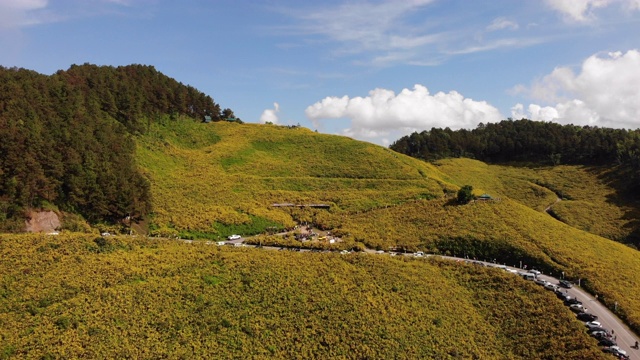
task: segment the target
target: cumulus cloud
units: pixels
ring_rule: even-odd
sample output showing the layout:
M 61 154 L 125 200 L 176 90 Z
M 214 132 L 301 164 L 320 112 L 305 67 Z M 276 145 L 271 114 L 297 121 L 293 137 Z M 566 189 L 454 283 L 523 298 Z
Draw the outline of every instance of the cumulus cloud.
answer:
M 525 118 L 540 121 L 555 121 L 563 124 L 586 125 L 595 126 L 600 125 L 601 118 L 598 113 L 591 109 L 581 100 L 576 99 L 561 103 L 554 106 L 542 106 L 535 104 L 530 104 L 525 112 L 523 104 L 517 104 L 511 108 L 511 112 L 512 118 L 517 119 Z
M 636 128 L 640 127 L 640 70 L 640 50 L 630 50 L 625 53 L 619 52 L 592 55 L 584 61 L 578 73 L 567 67 L 556 68 L 553 72 L 533 84 L 527 91 L 536 100 L 556 104 L 552 106 L 541 106 L 534 104 L 528 106 L 528 115 L 534 118 L 542 120 L 555 120 L 565 123 L 596 125 L 613 127 Z M 524 113 L 524 106 L 517 105 L 512 110 L 512 115 L 517 118 Z
M 425 86 L 417 84 L 411 89 L 404 89 L 398 94 L 391 90 L 377 88 L 370 91 L 367 97 L 327 97 L 308 107 L 305 112 L 308 117 L 317 127 L 321 119 L 350 119 L 350 126 L 343 130 L 343 134 L 353 137 L 366 139 L 377 138 L 393 133 L 407 134 L 413 131 L 420 131 L 434 127 L 449 127 L 453 129 L 466 128 L 472 128 L 481 122 L 498 122 L 502 117 L 498 109 L 483 101 L 476 101 L 464 97 L 454 90 L 448 93 L 440 92 L 432 95 Z
M 519 28 L 519 24 L 515 22 L 507 19 L 503 17 L 499 17 L 499 18 L 494 19 L 490 25 L 485 29 L 488 31 L 496 31 L 505 29 L 516 30 Z
M 604 8 L 614 4 L 621 5 L 624 10 L 631 11 L 640 9 L 640 0 L 545 0 L 546 5 L 552 9 L 560 13 L 564 20 L 571 23 L 588 23 L 593 21 L 596 19 L 595 10 L 599 8 Z
M 278 115 L 280 108 L 278 103 L 274 101 L 274 109 L 265 109 L 262 113 L 260 119 L 260 123 L 265 123 L 269 122 L 275 124 L 277 124 L 279 120 Z

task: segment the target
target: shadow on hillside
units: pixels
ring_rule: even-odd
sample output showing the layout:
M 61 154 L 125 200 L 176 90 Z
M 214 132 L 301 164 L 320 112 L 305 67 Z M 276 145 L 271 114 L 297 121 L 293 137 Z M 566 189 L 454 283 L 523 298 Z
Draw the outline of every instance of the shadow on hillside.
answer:
M 444 204 L 445 207 L 454 206 L 458 206 L 463 205 L 459 203 L 456 198 L 450 198 L 452 199 L 448 199 Z
M 622 219 L 629 222 L 624 225 L 624 229 L 628 231 L 629 235 L 626 238 L 618 240 L 622 243 L 632 245 L 637 248 L 640 247 L 640 184 L 635 183 L 635 178 L 630 170 L 622 168 L 619 166 L 610 167 L 600 166 L 589 166 L 584 169 L 608 186 L 615 190 L 615 192 L 607 196 L 607 202 L 626 210 Z

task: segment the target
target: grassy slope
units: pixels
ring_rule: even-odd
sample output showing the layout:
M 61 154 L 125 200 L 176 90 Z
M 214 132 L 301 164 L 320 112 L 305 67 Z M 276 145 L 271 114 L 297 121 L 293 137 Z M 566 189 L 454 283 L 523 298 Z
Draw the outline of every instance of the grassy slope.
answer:
M 571 226 L 606 238 L 632 244 L 637 244 L 637 239 L 633 238 L 633 234 L 638 232 L 640 215 L 638 203 L 627 199 L 624 194 L 619 193 L 615 182 L 620 180 L 615 168 L 587 166 L 523 167 L 489 165 L 468 159 L 453 159 L 438 162 L 438 168 L 453 177 L 456 183 L 471 184 L 482 189 L 486 188 L 499 196 L 507 196 L 541 212 L 551 204 L 554 216 Z M 562 201 L 555 203 L 558 197 L 562 197 Z
M 380 224 L 389 217 L 381 211 L 362 216 L 357 229 L 365 228 L 371 223 L 376 223 L 378 228 L 393 229 L 392 223 L 407 224 L 404 229 L 378 234 L 378 237 L 398 239 L 400 234 L 410 234 L 420 241 L 409 245 L 425 248 L 445 248 L 463 255 L 466 247 L 484 248 L 479 253 L 488 256 L 507 259 L 517 265 L 519 258 L 527 259 L 556 272 L 564 271 L 575 279 L 587 279 L 586 286 L 612 308 L 615 301 L 623 305 L 619 312 L 637 331 L 640 326 L 640 280 L 636 275 L 640 270 L 640 258 L 635 250 L 621 244 L 572 227 L 554 219 L 541 210 L 555 201 L 556 195 L 549 190 L 537 188 L 533 180 L 558 189 L 576 199 L 590 195 L 590 200 L 563 201 L 553 206 L 576 201 L 592 201 L 605 209 L 596 206 L 598 215 L 585 214 L 582 209 L 575 209 L 571 214 L 582 222 L 569 225 L 591 222 L 591 228 L 607 228 L 607 223 L 625 210 L 614 206 L 618 212 L 606 214 L 611 204 L 604 205 L 604 198 L 611 197 L 611 189 L 587 174 L 594 170 L 578 167 L 560 167 L 552 169 L 529 169 L 493 166 L 467 159 L 440 161 L 440 169 L 454 178 L 457 184 L 471 184 L 485 192 L 504 198 L 499 202 L 477 203 L 466 206 L 449 206 L 443 202 L 419 202 L 404 205 L 409 209 L 396 208 L 391 218 L 397 217 L 386 226 Z M 371 229 L 359 232 L 361 237 L 371 236 Z M 413 214 L 411 219 L 401 220 L 407 214 Z M 475 239 L 484 245 L 473 244 Z
M 403 259 L 371 255 L 307 254 L 240 249 L 139 238 L 109 238 L 100 242 L 89 236 L 0 235 L 0 252 L 4 265 L 0 270 L 0 359 L 11 355 L 21 358 L 207 358 L 214 354 L 218 358 L 508 358 L 596 359 L 605 357 L 587 336 L 581 323 L 550 293 L 503 271 L 447 262 Z
M 410 249 L 440 250 L 495 258 L 517 264 L 519 260 L 556 272 L 565 271 L 570 277 L 586 279 L 586 285 L 610 306 L 617 301 L 619 311 L 636 329 L 640 327 L 640 282 L 635 275 L 640 271 L 640 261 L 636 252 L 622 245 L 568 226 L 550 217 L 543 210 L 557 200 L 554 191 L 569 194 L 577 201 L 591 189 L 598 194 L 590 199 L 607 199 L 606 186 L 570 187 L 571 180 L 579 176 L 583 184 L 589 184 L 587 171 L 579 168 L 532 169 L 493 166 L 467 159 L 443 160 L 435 166 L 394 153 L 384 148 L 338 136 L 319 135 L 308 130 L 259 125 L 170 123 L 167 128 L 158 127 L 142 140 L 138 150 L 141 161 L 152 181 L 156 218 L 163 231 L 184 230 L 225 233 L 220 223 L 235 224 L 249 223 L 247 231 L 261 231 L 259 225 L 251 229 L 252 216 L 289 226 L 294 224 L 291 211 L 270 208 L 271 202 L 330 203 L 333 210 L 312 213 L 314 220 L 339 230 L 349 238 L 377 248 L 400 246 Z M 487 192 L 502 201 L 458 207 L 442 197 L 444 189 L 449 191 L 465 184 L 473 184 L 478 194 Z M 592 218 L 582 216 L 580 221 L 596 223 Z M 572 211 L 578 219 L 580 212 Z
M 332 213 L 356 211 L 396 204 L 412 199 L 428 196 L 442 197 L 444 182 L 438 177 L 442 175 L 430 165 L 380 147 L 342 137 L 317 134 L 306 129 L 289 129 L 285 127 L 222 123 L 204 124 L 167 121 L 166 127 L 156 126 L 139 142 L 138 155 L 140 163 L 151 180 L 154 202 L 155 222 L 161 226 L 160 232 L 169 233 L 172 229 L 216 232 L 216 223 L 233 224 L 250 222 L 249 214 L 274 221 L 288 227 L 295 225 L 288 211 L 269 207 L 273 203 L 327 203 L 333 205 Z

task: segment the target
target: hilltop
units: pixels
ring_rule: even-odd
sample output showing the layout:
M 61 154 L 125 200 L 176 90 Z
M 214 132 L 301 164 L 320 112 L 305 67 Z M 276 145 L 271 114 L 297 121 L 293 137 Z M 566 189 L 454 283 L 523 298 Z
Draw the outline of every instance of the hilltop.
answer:
M 243 124 L 207 96 L 143 65 L 115 68 L 85 65 L 47 76 L 19 69 L 2 69 L 2 94 L 18 94 L 0 99 L 3 142 L 0 175 L 0 223 L 4 230 L 19 231 L 26 211 L 44 209 L 63 215 L 62 235 L 54 239 L 41 235 L 2 236 L 0 242 L 8 264 L 0 284 L 0 307 L 7 330 L 2 354 L 17 354 L 25 347 L 43 356 L 57 356 L 62 349 L 78 356 L 116 357 L 143 356 L 141 348 L 127 342 L 130 335 L 149 349 L 160 343 L 168 346 L 151 355 L 193 356 L 202 351 L 218 351 L 220 338 L 231 357 L 250 349 L 258 356 L 288 357 L 297 350 L 312 356 L 338 356 L 352 350 L 367 356 L 397 357 L 371 344 L 388 343 L 419 357 L 495 357 L 507 350 L 507 357 L 592 358 L 594 346 L 583 335 L 566 335 L 572 323 L 568 312 L 548 306 L 544 291 L 525 286 L 523 291 L 504 295 L 505 290 L 519 286 L 498 273 L 455 269 L 439 263 L 411 263 L 354 256 L 343 259 L 331 254 L 293 255 L 230 251 L 198 243 L 190 245 L 140 237 L 105 238 L 97 236 L 97 229 L 118 233 L 136 232 L 166 239 L 219 240 L 235 233 L 253 237 L 250 241 L 288 245 L 427 252 L 490 260 L 511 265 L 526 265 L 578 281 L 636 330 L 640 330 L 640 259 L 633 247 L 638 229 L 638 209 L 623 173 L 633 179 L 633 138 L 619 132 L 602 130 L 604 138 L 622 136 L 620 165 L 607 164 L 613 145 L 598 153 L 605 163 L 543 164 L 535 151 L 529 163 L 512 166 L 462 158 L 447 158 L 446 150 L 428 162 L 373 144 L 293 126 Z M 508 330 L 514 325 L 530 327 L 577 344 L 573 349 L 547 343 L 529 354 Z M 340 244 L 300 241 L 292 235 L 303 224 L 335 235 Z M 455 194 L 463 185 L 473 185 L 476 195 L 490 194 L 491 200 L 458 204 Z M 361 322 L 360 310 L 380 313 L 379 320 L 395 324 L 390 328 L 380 325 L 370 330 Z M 110 322 L 103 326 L 80 306 L 86 303 L 102 305 Z M 160 303 L 148 310 L 155 315 L 172 308 L 160 322 L 149 318 L 134 305 Z M 348 340 L 335 339 L 346 319 L 358 323 Z M 273 335 L 284 323 L 273 321 L 301 305 L 290 317 L 294 327 Z M 64 336 L 65 345 L 51 349 L 38 345 L 50 336 Z M 296 348 L 295 342 L 320 336 L 319 349 Z M 422 347 L 412 343 L 416 333 L 432 338 L 434 332 L 443 334 Z M 428 141 L 436 134 L 455 139 L 474 139 L 461 133 L 437 132 L 423 134 Z M 414 323 L 396 302 L 432 322 Z M 197 335 L 198 349 L 185 350 L 185 334 Z M 283 307 L 269 302 L 274 288 L 284 294 Z M 467 318 L 477 331 L 463 330 L 455 315 Z M 489 348 L 476 339 L 494 336 L 499 349 Z M 506 306 L 503 301 L 532 306 L 525 310 Z M 14 335 L 37 331 L 26 343 Z M 553 319 L 535 319 L 543 311 L 553 311 Z M 322 330 L 318 319 L 329 320 L 331 330 Z M 96 339 L 95 347 L 84 352 L 77 350 Z M 419 287 L 398 298 L 396 294 L 415 285 Z M 205 311 L 208 322 L 200 323 L 196 315 Z M 316 300 L 326 293 L 324 304 L 318 311 Z M 449 340 L 464 333 L 465 344 Z M 29 284 L 22 298 L 18 289 L 20 284 Z M 110 353 L 105 348 L 123 348 L 123 353 Z M 288 230 L 288 237 L 266 235 Z M 360 294 L 355 299 L 346 295 L 352 290 Z M 490 312 L 497 305 L 504 315 Z M 257 313 L 267 313 L 264 318 L 251 318 Z M 454 304 L 446 294 L 456 294 Z M 430 302 L 428 310 L 418 305 Z
M 0 67 L 0 177 L 0 224 L 3 231 L 18 231 L 23 227 L 24 219 L 31 208 L 40 208 L 77 214 L 82 218 L 67 217 L 65 227 L 79 230 L 84 228 L 83 218 L 93 224 L 104 222 L 114 223 L 126 217 L 138 220 L 148 214 L 150 203 L 148 183 L 139 171 L 135 158 L 135 137 L 145 133 L 157 118 L 186 116 L 202 119 L 207 116 L 214 122 L 234 114 L 230 109 L 221 110 L 211 97 L 164 75 L 151 66 L 134 65 L 115 67 L 85 64 L 72 66 L 66 71 L 61 70 L 49 76 L 24 69 Z
M 431 165 L 374 145 L 344 137 L 319 134 L 306 129 L 280 126 L 224 123 L 200 124 L 191 121 L 167 121 L 156 124 L 140 139 L 137 151 L 139 162 L 152 185 L 154 233 L 162 235 L 179 234 L 186 237 L 192 231 L 225 237 L 230 232 L 223 227 L 241 223 L 256 223 L 256 227 L 245 235 L 264 232 L 266 226 L 289 228 L 300 222 L 313 222 L 322 227 L 333 227 L 328 218 L 335 219 L 332 215 L 347 214 L 394 205 L 423 198 L 442 198 L 446 192 L 456 190 L 444 180 L 444 175 Z M 278 208 L 271 206 L 278 203 L 308 204 L 321 203 L 330 205 L 330 211 Z

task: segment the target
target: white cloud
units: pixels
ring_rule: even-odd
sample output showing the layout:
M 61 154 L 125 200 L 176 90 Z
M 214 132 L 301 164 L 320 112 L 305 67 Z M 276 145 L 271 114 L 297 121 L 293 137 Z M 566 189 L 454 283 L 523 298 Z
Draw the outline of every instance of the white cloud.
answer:
M 488 31 L 496 31 L 506 29 L 517 30 L 519 27 L 518 23 L 515 22 L 507 19 L 503 17 L 499 17 L 499 18 L 494 19 L 490 25 L 485 29 Z
M 41 22 L 34 13 L 34 12 L 45 9 L 48 4 L 48 0 L 25 0 L 21 1 L 9 0 L 0 0 L 0 28 L 10 29 L 35 24 Z
M 321 119 L 350 119 L 350 126 L 343 130 L 343 134 L 352 137 L 370 139 L 398 133 L 405 134 L 415 131 L 419 131 L 435 127 L 449 127 L 453 129 L 466 128 L 472 128 L 481 122 L 495 122 L 503 118 L 497 109 L 484 101 L 476 101 L 466 98 L 454 90 L 448 93 L 440 92 L 432 95 L 426 87 L 418 84 L 412 89 L 404 89 L 398 94 L 390 90 L 378 88 L 370 91 L 368 97 L 327 97 L 308 107 L 305 112 L 307 116 L 317 128 Z
M 533 104 L 528 107 L 529 116 L 542 120 L 551 120 L 554 108 L 557 113 L 554 119 L 563 123 L 586 124 L 613 127 L 640 128 L 640 50 L 630 50 L 625 53 L 617 52 L 592 55 L 584 61 L 578 74 L 568 67 L 557 68 L 550 74 L 535 82 L 528 92 L 535 100 L 555 104 L 553 107 L 543 107 Z M 523 106 L 512 108 L 512 114 L 522 114 Z
M 565 22 L 574 23 L 590 23 L 597 19 L 595 12 L 596 9 L 608 7 L 613 4 L 621 5 L 622 9 L 626 11 L 631 11 L 640 9 L 640 0 L 545 0 L 546 5 L 561 14 Z
M 260 119 L 260 123 L 265 123 L 269 122 L 274 124 L 278 124 L 279 119 L 277 114 L 279 113 L 280 109 L 278 102 L 274 102 L 274 109 L 265 109 L 262 113 Z
M 389 0 L 379 1 L 347 1 L 334 6 L 327 5 L 312 8 L 280 10 L 295 20 L 295 26 L 280 28 L 283 33 L 304 36 L 313 44 L 318 44 L 318 38 L 323 42 L 327 41 L 335 45 L 329 55 L 334 56 L 355 56 L 365 54 L 365 60 L 354 60 L 358 65 L 387 66 L 396 63 L 407 63 L 424 58 L 425 51 L 448 40 L 455 31 L 434 31 L 428 20 L 428 13 L 419 22 L 411 18 L 436 0 L 409 0 L 405 1 Z
M 374 49 L 403 48 L 416 46 L 433 41 L 433 35 L 412 34 L 407 30 L 404 35 L 399 35 L 398 28 L 402 23 L 401 18 L 433 2 L 433 0 L 413 0 L 411 1 L 383 1 L 375 3 L 365 2 L 350 2 L 335 6 L 329 6 L 311 12 L 294 14 L 303 22 L 300 30 L 308 34 L 325 35 L 332 39 L 348 43 L 352 46 L 357 45 L 360 49 L 351 49 L 351 51 L 358 51 L 366 49 Z

